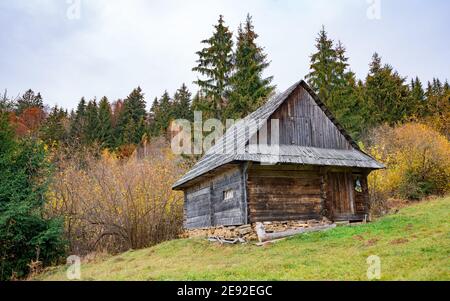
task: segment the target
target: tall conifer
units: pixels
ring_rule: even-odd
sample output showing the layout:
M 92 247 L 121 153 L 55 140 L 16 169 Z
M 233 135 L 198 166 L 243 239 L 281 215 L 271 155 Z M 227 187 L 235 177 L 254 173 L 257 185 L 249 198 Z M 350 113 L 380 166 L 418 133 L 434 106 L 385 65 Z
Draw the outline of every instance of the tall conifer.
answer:
M 215 30 L 211 38 L 202 41 L 205 46 L 203 49 L 197 52 L 198 57 L 197 66 L 192 69 L 198 73 L 204 78 L 199 78 L 195 82 L 199 87 L 205 97 L 201 99 L 204 103 L 203 107 L 206 111 L 205 114 L 220 119 L 223 117 L 223 110 L 227 104 L 227 100 L 230 87 L 230 77 L 233 66 L 232 61 L 232 49 L 233 47 L 232 34 L 226 26 L 222 15 L 220 15 L 217 25 L 214 26 Z
M 124 101 L 123 106 L 118 117 L 116 128 L 116 143 L 118 146 L 128 144 L 139 144 L 147 130 L 146 123 L 147 121 L 146 106 L 144 95 L 140 86 L 132 91 L 128 97 Z
M 244 117 L 265 103 L 267 99 L 273 91 L 275 87 L 271 85 L 273 77 L 263 78 L 263 72 L 270 64 L 267 60 L 267 56 L 264 52 L 264 49 L 256 44 L 256 40 L 259 36 L 255 31 L 251 16 L 247 14 L 247 18 L 244 25 L 241 24 L 238 30 L 237 43 L 234 59 L 234 72 L 231 78 L 231 85 L 230 102 L 226 112 L 226 117 L 236 119 Z
M 107 98 L 108 97 L 103 97 L 99 103 L 98 116 L 99 123 L 98 132 L 98 141 L 102 147 L 106 148 L 110 148 L 114 147 L 113 129 L 112 124 L 112 111 L 111 106 Z

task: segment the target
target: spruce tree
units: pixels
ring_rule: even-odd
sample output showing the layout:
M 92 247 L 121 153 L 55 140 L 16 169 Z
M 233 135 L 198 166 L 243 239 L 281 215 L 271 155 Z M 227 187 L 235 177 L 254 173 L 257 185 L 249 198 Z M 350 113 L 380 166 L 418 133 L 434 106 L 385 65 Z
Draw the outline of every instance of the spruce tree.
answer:
M 446 80 L 444 84 L 444 94 L 445 94 L 447 95 L 450 91 L 450 86 L 448 82 L 448 80 Z
M 157 119 L 159 115 L 160 110 L 159 101 L 157 97 L 155 97 L 150 110 L 149 119 L 149 128 L 150 136 L 156 137 L 159 136 L 160 131 L 157 124 Z
M 96 143 L 98 139 L 99 129 L 99 119 L 98 108 L 96 100 L 95 99 L 91 101 L 90 100 L 86 108 L 86 120 L 85 133 L 84 135 L 86 144 L 91 144 Z
M 333 41 L 329 38 L 324 26 L 323 26 L 316 41 L 316 46 L 317 52 L 311 56 L 310 68 L 310 72 L 306 77 L 308 83 L 311 87 L 318 95 L 323 102 L 328 105 L 329 104 L 335 81 L 335 72 L 336 68 L 337 54 L 333 44 Z
M 443 86 L 441 82 L 438 78 L 433 78 L 433 83 L 432 88 L 433 86 L 433 91 L 434 95 L 438 96 L 442 96 L 444 91 Z
M 365 118 L 369 126 L 376 126 L 385 123 L 392 125 L 403 120 L 408 117 L 410 105 L 409 89 L 405 82 L 405 78 L 401 77 L 390 65 L 386 65 L 382 66 L 381 61 L 381 57 L 375 52 L 370 65 L 370 71 L 366 79 L 365 90 L 366 111 Z
M 160 98 L 159 97 L 157 114 L 154 116 L 153 127 L 154 127 L 152 131 L 155 135 L 160 136 L 165 134 L 170 125 L 170 123 L 174 118 L 174 110 L 173 103 L 168 92 L 166 90 Z
M 234 56 L 234 72 L 230 80 L 231 84 L 230 102 L 226 110 L 226 118 L 238 119 L 244 117 L 255 110 L 263 104 L 275 89 L 271 84 L 273 77 L 263 78 L 263 72 L 270 64 L 267 60 L 267 56 L 264 52 L 264 49 L 256 44 L 256 40 L 258 36 L 254 29 L 251 16 L 247 14 L 247 18 L 243 27 L 242 23 L 238 29 L 237 46 Z
M 79 103 L 78 103 L 76 111 L 72 115 L 71 113 L 70 124 L 70 135 L 71 143 L 80 144 L 84 142 L 85 141 L 85 137 L 86 115 L 86 101 L 84 97 L 82 97 Z
M 448 84 L 442 85 L 441 81 L 437 78 L 433 78 L 432 82 L 428 82 L 427 89 L 425 93 L 426 98 L 427 116 L 434 116 L 442 120 L 447 120 L 448 118 L 450 102 L 450 94 L 448 88 Z M 450 135 L 447 133 L 443 133 L 447 136 Z
M 345 49 L 341 43 L 339 42 L 336 49 L 337 57 L 336 72 L 334 80 L 334 88 L 331 92 L 328 102 L 328 106 L 336 118 L 354 139 L 359 139 L 363 128 L 363 118 L 364 110 L 361 106 L 361 98 L 362 96 L 361 83 L 357 83 L 355 75 L 351 70 L 348 70 L 347 57 L 345 57 Z
M 29 271 L 29 264 L 33 261 L 41 261 L 44 267 L 56 263 L 64 255 L 65 245 L 63 238 L 63 224 L 61 220 L 48 218 L 44 209 L 46 205 L 48 181 L 50 174 L 49 160 L 43 144 L 34 139 L 23 139 L 19 141 L 15 139 L 13 131 L 8 121 L 8 115 L 0 112 L 0 242 L 0 281 L 25 277 Z
M 191 121 L 193 121 L 193 115 L 191 107 L 191 98 L 192 94 L 189 91 L 186 85 L 183 83 L 181 87 L 177 90 L 173 98 L 173 119 L 183 119 Z
M 311 61 L 310 72 L 307 76 L 308 82 L 322 100 L 341 124 L 345 127 L 352 137 L 359 138 L 360 134 L 363 129 L 362 125 L 364 108 L 361 105 L 361 91 L 357 85 L 355 75 L 349 68 L 348 59 L 344 45 L 339 40 L 335 47 L 334 42 L 329 38 L 323 26 L 316 41 L 316 46 L 317 52 L 311 56 Z
M 146 104 L 144 96 L 140 87 L 138 87 L 132 91 L 130 95 L 124 100 L 123 107 L 118 118 L 116 128 L 116 146 L 131 144 L 139 144 L 147 130 L 146 121 L 147 123 Z
M 114 148 L 114 142 L 112 122 L 112 111 L 111 106 L 106 96 L 101 99 L 99 104 L 98 115 L 98 119 L 99 123 L 98 128 L 98 141 L 103 148 Z
M 214 117 L 220 119 L 223 117 L 223 110 L 227 103 L 227 99 L 230 86 L 230 77 L 233 66 L 232 61 L 232 49 L 233 47 L 232 34 L 226 26 L 222 15 L 221 14 L 212 37 L 201 42 L 206 45 L 202 50 L 196 52 L 199 58 L 197 61 L 198 65 L 192 70 L 198 72 L 203 78 L 193 82 L 197 84 L 205 97 L 201 99 L 204 103 L 202 106 L 205 110 L 205 115 Z
M 410 115 L 413 115 L 417 117 L 422 117 L 426 114 L 425 101 L 425 92 L 423 88 L 422 84 L 419 78 L 417 76 L 416 78 L 411 80 L 411 104 Z
M 50 113 L 40 130 L 40 136 L 43 141 L 48 145 L 59 145 L 67 141 L 68 135 L 67 127 L 68 117 L 68 112 L 57 106 L 52 108 Z

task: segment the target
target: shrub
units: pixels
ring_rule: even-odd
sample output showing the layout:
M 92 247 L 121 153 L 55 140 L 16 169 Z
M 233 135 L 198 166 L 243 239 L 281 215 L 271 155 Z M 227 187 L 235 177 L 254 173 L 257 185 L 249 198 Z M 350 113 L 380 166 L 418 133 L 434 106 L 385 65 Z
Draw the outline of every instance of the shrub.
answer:
M 432 194 L 444 194 L 450 191 L 450 143 L 445 137 L 429 127 L 425 125 L 417 123 L 409 123 L 394 128 L 383 126 L 372 132 L 369 151 L 373 156 L 387 165 L 387 169 L 372 173 L 369 181 L 374 193 L 382 194 L 386 196 L 394 197 L 398 197 L 417 200 Z
M 163 142 L 158 142 L 136 151 L 135 155 L 127 159 L 120 159 L 110 153 L 104 152 L 99 159 L 92 156 L 85 157 L 82 165 L 76 157 L 68 160 L 60 160 L 60 170 L 51 186 L 51 197 L 52 203 L 49 209 L 54 216 L 63 216 L 65 220 L 66 235 L 70 243 L 71 252 L 81 255 L 98 251 L 107 251 L 113 253 L 134 249 L 144 248 L 166 240 L 176 238 L 182 229 L 183 219 L 183 205 L 182 194 L 172 191 L 171 186 L 184 171 L 182 162 L 172 154 L 169 148 Z

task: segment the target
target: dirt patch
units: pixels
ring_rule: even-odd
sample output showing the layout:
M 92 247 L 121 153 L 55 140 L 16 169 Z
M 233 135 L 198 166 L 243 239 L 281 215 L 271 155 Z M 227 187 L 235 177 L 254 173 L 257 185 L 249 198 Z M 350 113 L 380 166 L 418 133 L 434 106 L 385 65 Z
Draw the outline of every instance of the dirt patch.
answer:
M 390 242 L 391 245 L 396 245 L 403 244 L 409 242 L 408 239 L 402 238 L 398 239 L 397 239 Z
M 122 270 L 124 269 L 121 267 L 115 267 L 109 271 L 112 273 L 116 273 L 121 271 Z
M 406 231 L 411 231 L 413 228 L 413 224 L 408 224 L 405 228 Z
M 365 244 L 365 246 L 369 246 L 368 247 L 376 245 L 379 240 L 380 239 L 373 238 L 375 239 L 372 239 L 368 240 Z
M 353 239 L 360 241 L 364 241 L 365 240 L 363 236 L 359 235 L 355 235 L 354 237 L 353 235 Z
M 116 258 L 113 260 L 113 261 L 117 263 L 118 262 L 122 262 L 126 261 L 124 258 L 120 257 Z

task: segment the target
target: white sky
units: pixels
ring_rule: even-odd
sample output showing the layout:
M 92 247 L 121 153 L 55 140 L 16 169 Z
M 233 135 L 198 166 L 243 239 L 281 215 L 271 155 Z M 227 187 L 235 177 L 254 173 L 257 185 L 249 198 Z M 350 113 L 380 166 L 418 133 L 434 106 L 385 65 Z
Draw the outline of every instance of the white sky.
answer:
M 1 0 L 0 7 L 0 90 L 7 89 L 10 96 L 15 96 L 30 88 L 43 94 L 45 102 L 50 105 L 58 104 L 72 109 L 83 95 L 88 98 L 107 96 L 111 100 L 126 97 L 138 84 L 143 88 L 149 106 L 155 96 L 160 96 L 166 89 L 172 94 L 184 81 L 194 92 L 196 88 L 192 83 L 196 76 L 191 70 L 197 57 L 194 53 L 202 47 L 199 41 L 210 36 L 219 14 L 223 14 L 227 25 L 235 33 L 240 22 L 244 21 L 247 13 L 252 14 L 259 39 L 259 44 L 265 48 L 272 62 L 266 73 L 273 76 L 280 91 L 307 75 L 310 55 L 314 50 L 315 38 L 323 23 L 332 39 L 342 41 L 347 48 L 351 66 L 359 78 L 365 78 L 372 53 L 378 51 L 385 62 L 391 64 L 404 76 L 419 76 L 424 82 L 438 76 L 443 80 L 450 77 L 449 1 L 389 0 L 296 1 L 292 0 L 187 0 L 155 1 L 131 0 Z M 380 4 L 380 19 L 370 19 L 367 14 L 373 2 Z M 80 18 L 70 18 L 77 15 L 78 9 L 71 10 L 80 1 Z

